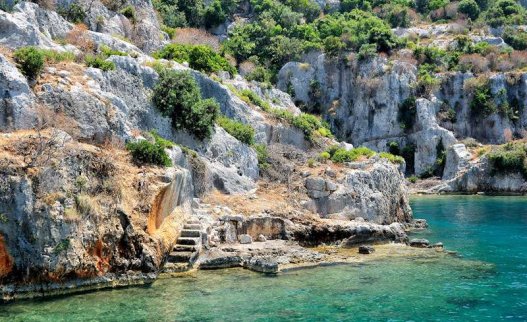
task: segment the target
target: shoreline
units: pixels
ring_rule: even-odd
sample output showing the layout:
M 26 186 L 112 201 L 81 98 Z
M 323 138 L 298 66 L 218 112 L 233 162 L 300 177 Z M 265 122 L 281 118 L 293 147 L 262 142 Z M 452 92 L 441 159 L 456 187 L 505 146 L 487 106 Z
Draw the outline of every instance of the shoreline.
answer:
M 128 274 L 117 275 L 111 274 L 91 279 L 82 280 L 78 279 L 68 281 L 61 283 L 44 283 L 20 285 L 8 284 L 1 287 L 2 293 L 2 303 L 7 304 L 18 301 L 29 301 L 39 299 L 51 299 L 57 297 L 121 288 L 147 286 L 151 285 L 159 279 L 178 278 L 198 274 L 200 270 L 219 270 L 235 268 L 247 269 L 260 274 L 270 274 L 249 268 L 248 266 L 237 265 L 229 267 L 203 268 L 197 267 L 185 272 L 172 272 Z M 316 262 L 299 262 L 290 264 L 280 265 L 278 271 L 272 275 L 308 269 L 341 265 L 360 264 L 397 258 L 402 259 L 409 259 L 417 257 L 434 257 L 450 255 L 446 252 L 431 248 L 419 248 L 411 247 L 405 244 L 393 243 L 375 244 L 375 252 L 367 255 L 358 253 L 358 247 L 344 248 L 333 246 L 325 246 L 313 248 L 306 248 L 307 252 L 315 250 L 321 253 L 326 253 L 327 257 L 323 260 Z

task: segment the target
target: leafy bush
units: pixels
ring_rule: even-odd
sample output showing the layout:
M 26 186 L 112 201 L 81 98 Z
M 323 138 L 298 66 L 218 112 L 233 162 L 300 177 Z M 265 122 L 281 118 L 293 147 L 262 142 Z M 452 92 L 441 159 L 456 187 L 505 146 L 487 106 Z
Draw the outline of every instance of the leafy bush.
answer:
M 401 127 L 408 130 L 412 128 L 415 122 L 416 112 L 416 98 L 413 96 L 411 96 L 406 99 L 399 105 L 398 116 L 398 122 L 400 123 Z
M 85 11 L 79 4 L 75 3 L 72 3 L 68 6 L 60 7 L 57 11 L 63 18 L 75 24 L 84 22 L 85 19 L 87 15 Z
M 386 152 L 381 152 L 379 155 L 380 157 L 388 160 L 392 163 L 397 164 L 401 164 L 405 162 L 403 158 L 401 156 L 397 156 L 393 154 Z
M 327 151 L 325 151 L 319 154 L 319 159 L 324 160 L 329 160 L 331 158 L 331 154 Z
M 45 60 L 45 56 L 43 52 L 35 47 L 29 46 L 31 47 L 24 47 L 20 48 L 15 51 L 14 56 L 18 69 L 27 77 L 31 79 L 36 79 L 42 71 L 44 67 Z
M 85 59 L 85 64 L 89 67 L 97 68 L 106 71 L 114 70 L 116 67 L 114 63 L 110 61 L 105 60 L 105 58 L 101 56 L 87 55 L 86 55 L 84 61 Z
M 172 70 L 165 70 L 160 75 L 159 81 L 154 88 L 153 101 L 154 105 L 160 110 L 163 115 L 171 117 L 172 121 L 172 126 L 177 129 L 184 129 L 201 140 L 210 137 L 213 130 L 213 126 L 218 114 L 219 107 L 217 102 L 211 99 L 202 100 L 200 91 L 196 82 L 189 72 L 180 72 Z
M 263 83 L 270 83 L 272 78 L 272 74 L 269 70 L 264 67 L 260 66 L 258 66 L 252 71 L 245 75 L 245 79 L 249 81 L 255 81 Z
M 357 160 L 363 157 L 369 158 L 375 155 L 375 152 L 365 147 L 358 147 L 348 151 L 345 149 L 340 148 L 335 150 L 330 150 L 327 152 L 331 154 L 331 160 L 337 163 L 352 162 Z
M 152 130 L 148 132 L 153 138 L 155 142 L 155 144 L 160 146 L 165 149 L 173 147 L 176 144 L 171 141 L 166 139 L 165 139 L 158 134 L 156 130 Z
M 100 47 L 100 51 L 102 55 L 106 57 L 115 56 L 127 56 L 127 53 L 117 50 L 115 50 L 105 45 L 103 45 Z
M 388 143 L 387 142 L 388 152 L 395 155 L 400 155 L 400 150 L 398 142 L 392 141 Z
M 232 74 L 236 74 L 236 69 L 231 65 L 228 60 L 217 53 L 210 47 L 205 45 L 194 45 L 170 44 L 153 54 L 154 58 L 173 60 L 179 62 L 179 63 L 188 62 L 191 68 L 208 73 L 222 71 L 226 71 Z
M 269 0 L 264 2 L 253 1 L 257 15 L 255 20 L 249 23 L 239 24 L 230 31 L 229 37 L 223 44 L 224 50 L 233 56 L 239 61 L 244 61 L 252 57 L 257 57 L 259 62 L 275 73 L 287 62 L 299 58 L 306 52 L 323 49 L 328 56 L 337 57 L 343 51 L 358 51 L 362 45 L 371 44 L 378 51 L 388 52 L 399 46 L 399 41 L 392 31 L 387 23 L 370 13 L 358 10 L 352 10 L 351 12 L 327 14 L 306 24 L 302 18 L 302 10 L 295 11 L 280 1 Z
M 227 132 L 241 142 L 246 143 L 244 144 L 250 145 L 254 144 L 254 138 L 255 132 L 253 127 L 247 124 L 242 123 L 229 118 L 224 116 L 220 116 L 217 120 L 218 124 Z
M 526 50 L 527 48 L 527 32 L 526 32 L 522 30 L 515 30 L 515 29 L 508 27 L 510 28 L 506 28 L 503 34 L 503 38 L 506 43 L 516 50 Z
M 512 142 L 495 148 L 488 153 L 488 158 L 490 162 L 492 171 L 496 173 L 514 173 L 518 172 L 523 174 L 527 178 L 527 150 L 524 143 L 520 142 L 516 143 Z
M 470 102 L 470 106 L 471 110 L 474 115 L 480 115 L 486 117 L 492 114 L 497 112 L 498 110 L 493 98 L 490 87 L 488 81 L 483 84 L 477 86 L 474 90 L 472 101 Z
M 44 56 L 45 62 L 48 63 L 54 64 L 65 61 L 74 61 L 75 59 L 75 54 L 71 52 L 60 52 L 52 50 L 44 49 L 39 49 L 39 50 Z
M 205 11 L 204 16 L 205 25 L 208 29 L 209 28 L 216 26 L 222 23 L 226 20 L 227 16 L 223 9 L 222 4 L 220 0 L 214 0 L 208 7 Z
M 459 2 L 458 11 L 466 15 L 473 20 L 474 20 L 478 17 L 480 13 L 480 9 L 478 5 L 475 0 L 463 0 Z
M 238 92 L 234 89 L 235 93 L 239 94 L 240 98 L 247 103 L 250 103 L 260 107 L 264 111 L 268 112 L 271 110 L 271 106 L 265 101 L 252 91 L 248 89 L 245 89 Z
M 268 158 L 269 160 L 269 155 L 267 150 L 267 146 L 264 144 L 256 144 L 252 146 L 255 150 L 257 154 L 258 164 L 260 169 L 264 169 L 268 167 L 269 167 Z
M 504 25 L 519 25 L 524 24 L 527 20 L 527 16 L 526 11 L 520 4 L 513 0 L 499 0 L 494 2 L 487 12 L 486 16 L 486 20 L 489 25 L 493 27 L 498 27 Z
M 139 165 L 144 164 L 152 164 L 167 167 L 173 165 L 168 155 L 165 150 L 165 147 L 159 144 L 155 143 L 151 143 L 146 140 L 140 140 L 142 141 L 128 143 L 126 147 L 131 153 L 134 162 Z
M 412 183 L 416 183 L 418 179 L 418 177 L 414 175 L 412 177 L 411 175 L 408 179 L 409 182 Z

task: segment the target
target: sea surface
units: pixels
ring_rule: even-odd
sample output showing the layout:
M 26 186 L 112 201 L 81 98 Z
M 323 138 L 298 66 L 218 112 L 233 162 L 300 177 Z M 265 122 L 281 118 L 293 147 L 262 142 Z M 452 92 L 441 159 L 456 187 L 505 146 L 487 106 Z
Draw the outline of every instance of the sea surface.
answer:
M 135 287 L 33 301 L 26 301 L 0 305 L 0 321 L 7 321 L 415 321 L 527 321 L 527 198 L 518 197 L 447 196 L 413 198 L 414 217 L 428 219 L 431 228 L 412 236 L 426 238 L 433 242 L 443 242 L 447 249 L 458 251 L 459 256 L 442 256 L 438 258 L 411 258 L 382 260 L 361 264 L 345 265 L 299 270 L 272 276 L 268 276 L 241 269 L 199 272 L 194 276 L 158 280 L 150 287 Z

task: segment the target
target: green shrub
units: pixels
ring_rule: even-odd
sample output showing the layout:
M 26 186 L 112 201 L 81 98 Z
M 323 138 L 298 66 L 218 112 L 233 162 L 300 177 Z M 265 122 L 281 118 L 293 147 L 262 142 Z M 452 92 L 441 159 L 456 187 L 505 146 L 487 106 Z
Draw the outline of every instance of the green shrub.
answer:
M 377 54 L 377 49 L 375 44 L 365 44 L 361 46 L 358 53 L 358 59 L 361 60 L 366 60 L 375 57 Z
M 511 142 L 495 148 L 488 153 L 488 158 L 490 162 L 492 171 L 495 173 L 521 173 L 525 177 L 527 177 L 527 150 L 525 144 L 521 142 L 515 143 Z
M 256 144 L 252 146 L 255 150 L 257 154 L 258 164 L 260 169 L 264 169 L 268 167 L 269 167 L 268 158 L 269 160 L 269 155 L 267 150 L 267 146 L 264 144 Z
M 60 62 L 69 61 L 71 61 L 70 62 L 75 60 L 75 54 L 71 52 L 61 52 L 53 50 L 43 49 L 39 49 L 39 50 L 44 56 L 45 62 L 48 63 L 55 64 Z
M 379 155 L 380 157 L 388 160 L 392 163 L 397 164 L 401 164 L 405 162 L 403 158 L 401 156 L 397 156 L 393 154 L 386 152 L 381 152 Z
M 459 12 L 464 14 L 473 20 L 477 19 L 480 13 L 480 9 L 478 5 L 475 0 L 463 0 L 459 2 L 458 10 Z
M 176 28 L 174 28 L 164 25 L 163 26 L 162 24 L 161 29 L 165 34 L 166 32 L 170 39 L 173 39 L 176 34 Z
M 84 9 L 79 4 L 75 3 L 72 3 L 68 6 L 64 6 L 59 8 L 57 11 L 63 18 L 75 24 L 84 22 L 85 19 L 87 15 Z
M 398 142 L 392 141 L 388 143 L 387 142 L 388 152 L 394 155 L 400 155 L 400 150 Z
M 217 120 L 218 124 L 227 132 L 241 142 L 246 143 L 244 144 L 250 145 L 254 144 L 254 138 L 255 132 L 253 127 L 247 124 L 242 123 L 229 118 L 224 116 L 220 116 Z
M 351 162 L 356 161 L 362 157 L 369 158 L 375 155 L 375 152 L 365 147 L 358 147 L 348 151 L 344 149 L 340 148 L 334 151 L 331 157 L 331 161 L 338 163 Z M 327 152 L 331 154 L 331 150 Z
M 114 70 L 116 67 L 114 63 L 110 61 L 105 60 L 105 58 L 101 56 L 87 55 L 86 55 L 84 61 L 85 59 L 85 62 L 86 66 L 100 69 L 104 71 L 107 71 Z
M 133 161 L 137 164 L 152 164 L 167 167 L 172 165 L 171 161 L 163 146 L 159 144 L 155 143 L 151 143 L 146 140 L 142 140 L 137 142 L 128 143 L 126 147 L 131 153 Z
M 27 77 L 31 79 L 35 79 L 39 76 L 43 69 L 45 61 L 45 57 L 44 53 L 35 47 L 29 46 L 31 47 L 24 47 L 20 48 L 15 51 L 14 56 L 18 69 Z
M 403 129 L 410 130 L 413 126 L 415 122 L 416 114 L 416 100 L 415 96 L 411 96 L 406 99 L 399 105 L 398 114 L 398 121 Z
M 525 10 L 520 4 L 513 0 L 500 0 L 493 2 L 493 4 L 488 10 L 486 14 L 485 21 L 492 27 L 498 27 L 504 25 L 520 25 L 524 24 L 527 20 L 527 16 Z
M 155 143 L 155 144 L 163 148 L 163 149 L 167 149 L 172 147 L 175 146 L 175 143 L 169 140 L 165 139 L 158 134 L 156 130 L 152 130 L 148 132 L 154 139 Z
M 317 136 L 327 137 L 332 138 L 333 136 L 331 132 L 327 123 L 322 121 L 317 117 L 313 115 L 305 113 L 301 113 L 300 115 L 294 116 L 290 122 L 292 125 L 302 130 L 306 138 L 311 141 Z
M 228 60 L 217 53 L 210 47 L 205 45 L 193 45 L 173 44 L 169 44 L 153 54 L 154 58 L 173 60 L 180 63 L 187 62 L 191 68 L 208 73 L 222 71 L 226 71 L 232 74 L 236 74 L 236 69 L 230 64 Z
M 401 153 L 400 154 L 404 159 L 406 163 L 406 172 L 409 173 L 414 173 L 415 165 L 415 154 L 416 146 L 412 144 L 408 144 L 401 149 Z
M 101 45 L 100 50 L 101 54 L 105 57 L 116 56 L 127 56 L 127 53 L 117 50 L 115 50 L 105 45 Z
M 319 159 L 326 161 L 324 160 L 329 160 L 331 158 L 331 154 L 327 151 L 325 151 L 319 154 Z
M 161 72 L 159 81 L 154 88 L 153 101 L 154 105 L 160 110 L 162 114 L 172 119 L 172 126 L 177 129 L 184 129 L 201 140 L 208 138 L 212 134 L 214 123 L 217 117 L 219 108 L 218 103 L 212 99 L 202 100 L 199 88 L 194 78 L 187 72 L 180 72 L 172 70 L 165 70 Z
M 226 20 L 227 16 L 223 9 L 222 4 L 220 0 L 214 0 L 207 8 L 205 11 L 204 16 L 205 25 L 208 29 L 209 28 L 216 26 L 222 23 Z
M 506 28 L 503 34 L 503 40 L 509 45 L 516 50 L 523 50 L 527 49 L 527 32 L 526 32 L 522 30 L 516 30 L 512 28 Z
M 239 92 L 239 94 L 241 99 L 248 103 L 251 103 L 262 108 L 262 110 L 269 112 L 271 110 L 271 106 L 259 96 L 255 93 L 252 91 L 248 89 L 244 89 Z
M 248 81 L 255 81 L 263 83 L 270 83 L 272 78 L 272 74 L 269 70 L 264 67 L 258 66 L 252 71 L 248 73 L 245 77 Z
M 416 183 L 418 179 L 418 177 L 414 175 L 413 175 L 409 177 L 408 180 L 408 181 L 412 183 Z
M 481 84 L 475 87 L 472 100 L 470 103 L 470 107 L 473 114 L 478 116 L 480 115 L 486 117 L 498 111 L 497 105 L 495 104 L 494 100 L 488 81 L 483 84 Z

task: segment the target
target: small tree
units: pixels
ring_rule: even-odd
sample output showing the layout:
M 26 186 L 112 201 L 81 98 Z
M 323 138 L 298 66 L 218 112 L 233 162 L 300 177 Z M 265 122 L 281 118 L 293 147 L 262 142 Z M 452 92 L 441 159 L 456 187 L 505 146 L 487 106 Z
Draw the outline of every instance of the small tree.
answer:
M 160 80 L 154 89 L 153 102 L 156 107 L 160 110 L 162 114 L 171 118 L 173 127 L 177 129 L 184 129 L 201 140 L 210 137 L 212 132 L 214 123 L 217 117 L 219 108 L 218 103 L 211 99 L 202 100 L 200 91 L 196 82 L 189 72 L 180 72 L 172 70 L 163 70 L 160 75 Z
M 459 5 L 458 9 L 460 13 L 462 13 L 466 15 L 473 20 L 477 19 L 480 13 L 480 9 L 478 5 L 475 0 L 462 0 L 459 4 Z

